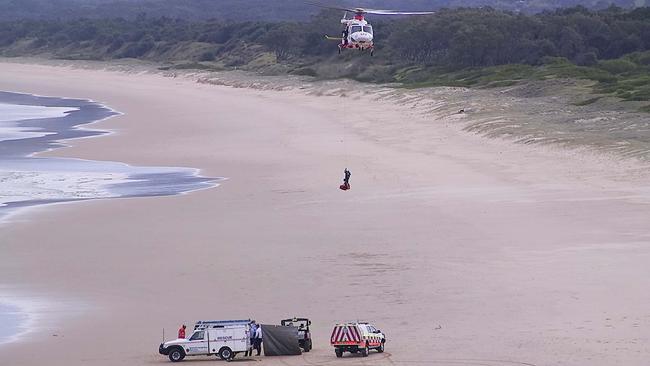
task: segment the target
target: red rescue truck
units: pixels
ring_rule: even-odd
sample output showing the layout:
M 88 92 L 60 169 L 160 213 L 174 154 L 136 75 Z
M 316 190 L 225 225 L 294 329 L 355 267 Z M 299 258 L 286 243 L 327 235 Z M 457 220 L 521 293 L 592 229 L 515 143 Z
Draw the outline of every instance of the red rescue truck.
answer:
M 344 352 L 359 353 L 364 357 L 368 356 L 370 349 L 375 349 L 380 353 L 384 352 L 384 348 L 386 340 L 385 335 L 371 324 L 363 322 L 355 323 L 343 323 L 335 325 L 331 337 L 331 344 L 335 349 L 336 357 L 342 357 Z

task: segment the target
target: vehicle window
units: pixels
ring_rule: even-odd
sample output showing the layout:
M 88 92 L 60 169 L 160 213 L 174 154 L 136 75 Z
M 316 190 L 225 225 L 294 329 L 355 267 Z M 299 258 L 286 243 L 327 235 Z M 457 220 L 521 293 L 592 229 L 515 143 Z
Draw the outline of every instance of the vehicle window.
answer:
M 350 32 L 351 33 L 359 32 L 362 31 L 362 27 L 360 26 L 352 26 Z
M 203 340 L 204 338 L 204 331 L 198 331 L 200 332 L 196 332 L 191 336 L 190 340 Z
M 364 26 L 363 29 L 363 31 L 371 34 L 373 33 L 372 27 L 370 26 Z

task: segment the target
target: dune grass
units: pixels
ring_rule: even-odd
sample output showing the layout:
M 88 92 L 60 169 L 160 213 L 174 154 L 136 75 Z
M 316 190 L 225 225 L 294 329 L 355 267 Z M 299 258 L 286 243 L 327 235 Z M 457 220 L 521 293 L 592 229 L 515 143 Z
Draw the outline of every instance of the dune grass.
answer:
M 458 70 L 451 70 L 439 68 L 409 67 L 397 71 L 394 76 L 395 81 L 402 82 L 405 88 L 416 88 L 436 86 L 480 87 L 487 88 L 511 86 L 524 81 L 557 79 L 568 78 L 594 81 L 593 93 L 612 96 L 628 101 L 650 101 L 650 52 L 637 52 L 625 56 L 619 59 L 601 61 L 591 66 L 579 66 L 563 58 L 547 58 L 542 65 L 536 66 L 512 64 L 481 68 L 473 68 Z M 594 103 L 603 96 L 598 96 L 576 103 L 576 105 L 586 105 Z M 650 107 L 643 107 L 643 111 L 650 112 Z
M 584 106 L 592 104 L 596 102 L 602 98 L 602 97 L 598 96 L 600 97 L 595 97 L 591 98 L 581 101 L 573 103 L 573 105 L 580 106 Z

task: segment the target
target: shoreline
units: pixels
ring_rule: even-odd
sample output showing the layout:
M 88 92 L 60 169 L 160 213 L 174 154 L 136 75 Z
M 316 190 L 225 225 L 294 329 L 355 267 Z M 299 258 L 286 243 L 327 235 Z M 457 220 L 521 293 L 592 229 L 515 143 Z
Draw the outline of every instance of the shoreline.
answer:
M 103 104 L 97 101 L 90 99 L 77 99 L 95 104 L 100 105 L 104 108 L 108 109 L 112 115 L 83 124 L 75 127 L 75 129 L 91 132 L 95 131 L 100 133 L 93 135 L 81 136 L 62 140 L 70 140 L 92 138 L 96 138 L 117 133 L 109 129 L 93 130 L 92 125 L 96 123 L 100 123 L 108 120 L 111 118 L 124 115 L 122 113 L 113 109 L 109 106 Z M 64 100 L 73 100 L 76 98 L 56 97 L 11 91 L 4 90 L 3 92 L 18 94 L 23 94 L 36 97 L 51 98 L 58 98 Z M 38 157 L 38 155 L 50 152 L 56 150 L 56 148 L 53 148 L 35 152 L 26 157 Z M 70 146 L 65 144 L 61 144 L 65 147 Z
M 37 300 L 24 295 L 12 294 L 0 288 L 0 320 L 2 318 L 4 327 L 3 334 L 0 334 L 0 347 L 6 346 L 13 343 L 24 342 L 26 337 L 33 332 L 37 332 L 40 327 L 38 323 L 45 320 L 44 309 L 52 305 L 41 300 Z M 55 319 L 49 319 L 50 322 L 58 320 Z
M 36 137 L 30 132 L 1 141 L 3 168 L 5 172 L 3 194 L 5 198 L 1 203 L 1 211 L 8 211 L 28 206 L 67 201 L 76 201 L 99 198 L 112 198 L 176 194 L 193 190 L 213 187 L 220 178 L 203 178 L 199 169 L 175 167 L 138 167 L 119 162 L 101 161 L 73 158 L 40 157 L 69 145 L 69 141 L 85 138 L 109 135 L 110 131 L 92 128 L 88 125 L 99 123 L 123 114 L 89 99 L 79 99 L 2 91 L 0 97 L 7 109 L 23 106 L 26 111 L 33 107 L 48 108 L 69 108 L 67 112 L 60 115 L 29 115 L 6 121 L 29 131 L 40 131 Z M 78 184 L 77 190 L 88 191 L 83 196 L 68 191 L 71 184 Z M 12 191 L 16 191 L 16 197 L 11 197 Z
M 58 331 L 65 320 L 72 319 L 90 311 L 91 307 L 89 303 L 82 303 L 73 297 L 57 295 L 41 291 L 35 291 L 27 292 L 19 290 L 17 286 L 9 286 L 3 283 L 0 287 L 0 317 L 4 322 L 3 332 L 0 336 L 0 349 L 7 349 L 13 346 L 31 343 L 29 337 L 47 331 L 46 337 L 59 337 Z M 28 209 L 34 209 L 37 207 L 31 207 Z
M 4 330 L 3 334 L 0 334 L 0 347 L 3 345 L 18 341 L 29 332 L 29 329 L 33 327 L 34 322 L 33 318 L 33 314 L 30 315 L 29 307 L 22 306 L 6 301 L 3 296 L 3 300 L 0 303 L 0 318 L 2 321 Z
M 501 366 L 495 359 L 534 365 L 564 361 L 571 365 L 643 365 L 649 356 L 642 346 L 648 335 L 647 282 L 649 192 L 643 190 L 648 174 L 629 175 L 641 165 L 611 167 L 591 157 L 562 149 L 519 145 L 462 132 L 463 124 L 455 118 L 427 118 L 407 104 L 384 104 L 365 88 L 355 97 L 357 113 L 342 121 L 337 98 L 306 95 L 299 90 L 281 92 L 226 88 L 154 75 L 127 75 L 98 71 L 74 71 L 35 66 L 10 65 L 11 70 L 31 70 L 22 76 L 0 78 L 0 86 L 11 84 L 52 92 L 85 93 L 125 111 L 125 117 L 104 122 L 120 133 L 89 141 L 77 140 L 55 155 L 122 161 L 140 165 L 179 164 L 198 167 L 210 175 L 221 172 L 231 180 L 218 189 L 154 199 L 106 200 L 40 208 L 2 227 L 9 267 L 0 266 L 0 276 L 21 283 L 25 292 L 44 288 L 94 305 L 92 311 L 61 325 L 56 339 L 38 333 L 26 344 L 8 344 L 8 361 L 15 365 L 113 365 L 125 360 L 134 365 L 169 362 L 155 353 L 161 328 L 174 329 L 179 323 L 214 317 L 253 317 L 268 324 L 295 314 L 312 318 L 316 348 L 302 357 L 264 358 L 263 365 L 362 364 L 358 359 L 336 360 L 326 341 L 333 322 L 361 317 L 373 321 L 390 336 L 386 357 L 365 359 L 378 365 L 447 362 Z M 352 171 L 351 190 L 343 193 L 337 189 L 346 158 Z M 421 345 L 420 329 L 436 329 L 434 345 Z M 98 340 L 82 337 L 86 329 L 103 329 Z M 26 351 L 36 346 L 50 356 L 47 361 Z M 105 351 L 119 346 L 119 354 Z M 612 347 L 623 344 L 627 352 Z M 342 149 L 342 137 L 350 149 Z

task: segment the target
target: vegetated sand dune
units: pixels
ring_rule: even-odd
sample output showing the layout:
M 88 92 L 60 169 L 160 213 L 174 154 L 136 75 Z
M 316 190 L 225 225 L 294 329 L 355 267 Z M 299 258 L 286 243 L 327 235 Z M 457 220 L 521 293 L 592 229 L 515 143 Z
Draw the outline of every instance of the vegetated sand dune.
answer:
M 3 63 L 0 67 L 0 89 L 68 97 L 93 98 L 125 114 L 96 124 L 117 133 L 97 139 L 72 141 L 73 147 L 50 152 L 46 155 L 117 161 L 134 164 L 197 167 L 204 175 L 229 177 L 219 187 L 173 197 L 107 200 L 41 207 L 20 212 L 1 226 L 0 283 L 14 294 L 52 304 L 35 312 L 38 322 L 22 341 L 2 346 L 3 365 L 138 365 L 170 362 L 156 352 L 164 328 L 169 339 L 179 325 L 200 319 L 253 317 L 263 323 L 275 323 L 289 315 L 313 318 L 314 351 L 297 357 L 256 358 L 269 365 L 646 365 L 650 355 L 650 291 L 650 189 L 647 168 L 637 161 L 623 160 L 588 150 L 517 144 L 461 131 L 472 126 L 483 107 L 471 90 L 435 89 L 439 96 L 420 99 L 418 92 L 354 86 L 348 82 L 290 85 L 282 91 L 224 86 L 212 76 L 197 84 L 193 78 Z M 387 353 L 337 359 L 327 341 L 335 321 L 370 320 L 388 335 Z M 544 115 L 512 114 L 505 108 L 500 116 L 509 124 L 526 124 Z M 338 189 L 345 166 L 352 170 L 351 191 L 343 192 Z

